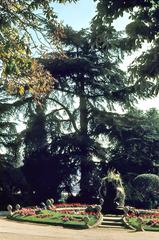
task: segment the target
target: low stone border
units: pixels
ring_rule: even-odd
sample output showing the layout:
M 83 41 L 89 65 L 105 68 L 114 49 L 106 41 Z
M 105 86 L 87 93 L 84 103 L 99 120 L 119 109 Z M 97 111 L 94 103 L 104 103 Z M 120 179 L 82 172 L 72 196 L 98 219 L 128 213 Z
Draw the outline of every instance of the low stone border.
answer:
M 94 225 L 90 226 L 88 224 L 88 228 L 91 229 L 99 226 L 102 222 L 103 220 L 103 216 L 101 212 L 100 215 L 100 216 L 98 220 Z
M 125 226 L 126 227 L 133 230 L 136 230 L 136 228 L 135 228 L 128 223 L 128 221 L 127 221 L 125 216 L 123 216 L 122 220 Z

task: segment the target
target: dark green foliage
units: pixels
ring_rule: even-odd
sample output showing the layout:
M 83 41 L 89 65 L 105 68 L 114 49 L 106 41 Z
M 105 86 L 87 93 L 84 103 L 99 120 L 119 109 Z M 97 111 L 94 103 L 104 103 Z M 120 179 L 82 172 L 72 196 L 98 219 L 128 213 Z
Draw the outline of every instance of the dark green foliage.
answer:
M 77 163 L 74 162 L 74 158 L 78 155 L 78 141 L 76 144 L 76 135 L 72 134 L 64 135 L 63 132 L 63 124 L 66 121 L 62 119 L 58 109 L 62 110 L 61 106 L 54 109 L 55 103 L 52 111 L 50 101 L 49 99 L 47 103 L 43 102 L 43 107 L 37 106 L 36 107 L 33 101 L 28 108 L 28 120 L 26 132 L 24 140 L 25 145 L 24 146 L 24 165 L 23 169 L 28 182 L 30 186 L 30 195 L 35 191 L 34 198 L 34 202 L 44 201 L 48 198 L 53 197 L 56 201 L 59 199 L 61 191 L 66 190 L 64 191 L 72 192 L 72 185 L 75 181 L 75 175 L 77 171 Z M 48 115 L 45 111 L 48 105 L 50 107 Z
M 47 198 L 54 197 L 57 202 L 58 196 L 59 198 L 58 188 L 61 183 L 61 179 L 63 179 L 63 175 L 60 174 L 60 162 L 59 162 L 55 159 L 53 159 L 49 153 L 46 148 L 42 148 L 38 151 L 36 151 L 32 153 L 29 157 L 25 159 L 25 163 L 23 169 L 25 175 L 27 179 L 28 183 L 30 187 L 30 193 L 32 197 L 33 195 L 33 202 L 35 203 L 39 203 L 42 201 L 46 201 Z M 34 193 L 34 195 L 31 194 Z
M 106 165 L 103 160 L 100 164 L 101 168 L 105 172 L 110 168 L 115 168 L 122 174 L 123 180 L 126 186 L 125 188 L 126 192 L 126 200 L 128 204 L 137 204 L 136 195 L 133 191 L 132 186 L 132 181 L 134 177 L 140 174 L 147 173 L 151 173 L 158 174 L 159 162 L 159 140 L 158 136 L 159 132 L 159 115 L 157 109 L 151 109 L 145 113 L 138 110 L 134 110 L 126 114 L 121 115 L 116 113 L 98 111 L 96 122 L 95 134 L 101 134 L 107 136 L 109 133 L 109 144 L 107 148 L 107 153 L 106 157 L 107 163 Z M 138 206 L 140 205 L 137 206 L 142 207 L 142 205 Z
M 21 133 L 17 133 L 18 122 L 16 118 L 16 114 L 18 107 L 16 109 L 16 99 L 8 96 L 2 87 L 0 89 L 0 153 L 0 166 L 5 167 L 18 167 L 19 165 L 20 155 L 19 151 L 21 146 Z
M 1 166 L 0 171 L 0 189 L 1 187 L 0 196 L 0 209 L 6 210 L 6 208 L 9 203 L 14 205 L 15 204 L 18 202 L 20 204 L 25 204 L 28 197 L 26 194 L 28 192 L 29 188 L 25 177 L 23 173 L 21 168 L 16 168 L 9 166 L 4 165 L 6 166 Z M 14 163 L 13 159 L 12 162 Z
M 100 159 L 105 159 L 106 152 L 105 149 L 99 141 L 99 134 L 96 134 L 98 110 L 105 110 L 112 107 L 117 101 L 122 105 L 130 104 L 128 95 L 119 94 L 120 89 L 124 89 L 126 80 L 123 73 L 118 66 L 118 62 L 115 58 L 111 59 L 112 54 L 104 54 L 99 46 L 92 46 L 91 41 L 93 34 L 87 30 L 75 31 L 66 26 L 64 38 L 62 39 L 64 47 L 66 47 L 66 55 L 68 55 L 68 59 L 55 59 L 41 60 L 45 66 L 56 78 L 58 82 L 55 86 L 55 93 L 49 96 L 49 100 L 51 104 L 56 104 L 57 111 L 53 111 L 52 117 L 53 117 L 59 129 L 60 129 L 58 137 L 51 135 L 52 141 L 51 145 L 53 151 L 59 150 L 57 154 L 63 153 L 62 157 L 66 156 L 73 161 L 80 170 L 81 176 L 80 185 L 81 191 L 80 193 L 84 201 L 88 201 L 88 196 L 97 196 L 99 184 L 99 171 L 98 164 L 92 161 L 92 157 L 97 157 Z M 62 131 L 63 128 L 66 132 Z
M 159 196 L 159 178 L 157 175 L 153 174 L 140 174 L 142 175 L 138 175 L 133 181 L 133 186 L 137 195 L 136 194 L 136 199 L 137 197 L 138 201 L 142 202 L 143 206 L 146 205 L 146 207 L 153 208 L 158 206 Z
M 137 57 L 129 67 L 130 78 L 129 78 L 131 89 L 134 85 L 134 91 L 129 91 L 129 88 L 124 90 L 127 92 L 127 89 L 130 94 L 135 93 L 141 98 L 156 96 L 158 92 L 158 77 L 159 73 L 158 69 L 158 53 L 159 41 L 158 37 L 159 9 L 159 3 L 157 0 L 153 1 L 149 0 L 131 1 L 120 1 L 100 0 L 97 4 L 97 14 L 94 19 L 92 25 L 93 27 L 98 29 L 98 33 L 103 27 L 102 33 L 103 31 L 107 34 L 107 29 L 112 29 L 112 31 L 116 31 L 113 27 L 113 21 L 117 19 L 122 16 L 126 11 L 129 15 L 129 19 L 132 21 L 126 27 L 126 32 L 127 36 L 124 35 L 117 44 L 119 48 L 131 54 L 135 51 L 141 48 L 145 42 L 149 44 L 148 49 L 143 52 L 139 57 Z M 104 46 L 105 37 L 101 36 L 101 40 Z
M 45 103 L 43 103 L 43 108 L 36 106 L 36 108 L 31 108 L 32 110 L 28 113 L 30 116 L 28 123 L 28 127 L 24 141 L 25 145 L 24 153 L 25 153 L 24 165 L 23 169 L 28 182 L 30 186 L 30 190 L 31 196 L 34 191 L 33 199 L 34 197 L 34 202 L 39 202 L 44 201 L 48 198 L 53 197 L 57 201 L 60 195 L 60 193 L 63 189 L 59 187 L 65 183 L 69 182 L 70 176 L 72 172 L 75 172 L 73 164 L 70 165 L 69 158 L 65 155 L 60 152 L 59 146 L 60 138 L 58 137 L 59 133 L 56 128 L 56 118 L 51 118 L 51 114 L 47 117 L 45 110 Z M 66 190 L 70 192 L 70 188 Z M 52 126 L 54 123 L 54 127 Z
M 25 198 L 27 198 L 26 194 L 29 188 L 24 175 L 20 167 L 22 163 L 22 151 L 23 143 L 24 131 L 20 131 L 20 128 L 18 128 L 18 123 L 20 123 L 20 113 L 25 112 L 27 103 L 31 100 L 27 99 L 23 100 L 15 97 L 8 96 L 2 87 L 0 90 L 0 153 L 1 151 L 0 158 L 0 186 L 1 190 L 0 195 L 0 209 L 6 209 L 7 204 L 21 203 L 25 204 Z
M 116 0 L 110 1 L 112 0 L 100 0 L 97 4 L 97 8 L 99 16 L 101 17 L 105 16 L 105 20 L 111 22 L 115 19 L 119 17 L 119 16 L 123 16 L 123 12 L 126 11 L 133 15 L 134 13 L 133 11 L 135 7 L 138 7 L 139 11 L 140 9 L 141 8 L 145 8 L 144 10 L 146 11 L 147 9 L 152 7 L 156 5 L 157 8 L 158 1 L 157 0 L 153 1 L 149 0 L 142 0 L 126 1 L 122 0 L 120 1 Z
M 144 191 L 145 193 L 148 192 L 146 193 L 156 194 L 154 195 L 158 194 L 159 182 L 159 177 L 157 175 L 153 174 L 140 174 L 142 175 L 138 175 L 134 180 L 133 183 L 135 188 L 141 193 Z
M 29 157 L 27 156 L 33 153 L 31 152 L 38 152 L 41 148 L 43 149 L 47 143 L 47 137 L 45 127 L 45 123 L 46 119 L 44 110 L 39 106 L 33 107 L 33 104 L 30 105 L 30 111 L 28 112 L 29 120 L 28 118 L 27 130 L 25 134 L 25 138 L 24 142 L 26 146 L 25 149 L 25 157 Z M 43 104 L 45 104 L 44 102 Z
M 113 113 L 98 112 L 98 117 L 96 120 L 97 127 L 95 133 L 97 134 L 102 133 L 106 135 L 109 133 L 110 140 L 111 142 L 108 149 L 110 156 L 108 154 L 109 167 L 113 167 L 121 173 L 125 175 L 128 173 L 139 174 L 147 172 L 152 172 L 156 173 L 158 168 L 158 161 L 159 151 L 158 153 L 159 140 L 158 135 L 159 131 L 159 127 L 158 123 L 159 117 L 158 111 L 154 109 L 150 109 L 148 112 L 144 113 L 138 110 L 127 113 L 122 115 Z
M 18 158 L 20 143 L 24 146 L 23 156 L 24 160 L 23 170 L 30 186 L 31 195 L 35 191 L 36 202 L 52 197 L 58 200 L 61 190 L 72 192 L 74 186 L 81 174 L 80 185 L 81 190 L 80 194 L 83 201 L 89 201 L 93 197 L 97 198 L 100 178 L 110 167 L 114 167 L 122 173 L 127 182 L 135 176 L 145 172 L 157 172 L 159 139 L 158 138 L 158 114 L 154 109 L 145 114 L 138 111 L 132 111 L 126 114 L 116 114 L 114 108 L 117 102 L 124 108 L 130 107 L 135 98 L 152 96 L 158 92 L 157 82 L 158 72 L 158 2 L 154 1 L 157 5 L 152 5 L 152 1 L 101 1 L 97 3 L 97 14 L 92 23 L 91 31 L 87 30 L 75 31 L 68 26 L 64 28 L 64 34 L 61 40 L 67 58 L 60 59 L 56 58 L 43 59 L 39 59 L 57 80 L 54 92 L 50 94 L 42 104 L 42 109 L 28 98 L 1 101 L 0 105 L 1 111 L 1 123 L 0 144 L 6 146 L 11 156 L 5 155 L 4 162 L 15 162 Z M 145 40 L 151 43 L 152 47 L 141 56 L 130 66 L 131 78 L 127 79 L 126 74 L 119 69 L 119 64 L 124 52 L 131 52 L 141 47 Z M 113 20 L 122 15 L 124 11 L 129 12 L 132 21 L 126 28 L 127 35 L 123 36 L 115 31 L 112 25 Z M 18 135 L 14 124 L 8 121 L 9 116 L 14 109 L 24 113 L 26 120 L 26 130 Z M 54 33 L 55 27 L 48 21 L 49 35 Z M 95 158 L 102 161 L 99 164 L 91 160 Z

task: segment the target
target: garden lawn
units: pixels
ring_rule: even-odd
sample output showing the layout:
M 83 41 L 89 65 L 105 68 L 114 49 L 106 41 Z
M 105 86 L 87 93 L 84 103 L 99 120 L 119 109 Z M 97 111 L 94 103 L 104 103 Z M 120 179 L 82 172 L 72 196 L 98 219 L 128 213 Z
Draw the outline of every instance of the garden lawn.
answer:
M 78 228 L 82 229 L 87 228 L 88 228 L 88 225 L 90 226 L 94 225 L 97 221 L 97 217 L 94 215 L 88 214 L 90 215 L 85 214 L 79 215 L 81 214 L 71 214 L 56 212 L 48 210 L 41 210 L 39 214 L 28 216 L 24 216 L 18 213 L 15 213 L 11 216 L 9 216 L 9 219 L 19 221 L 25 221 L 37 223 L 49 224 L 61 226 L 65 227 Z M 83 217 L 88 217 L 89 219 L 88 224 L 86 224 L 83 219 L 85 218 Z

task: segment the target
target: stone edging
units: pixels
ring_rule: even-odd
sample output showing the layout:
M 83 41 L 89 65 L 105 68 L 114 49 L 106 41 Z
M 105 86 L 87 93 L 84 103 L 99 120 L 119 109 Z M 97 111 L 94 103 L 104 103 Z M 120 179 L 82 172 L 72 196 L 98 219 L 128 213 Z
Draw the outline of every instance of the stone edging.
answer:
M 128 221 L 127 221 L 125 216 L 123 216 L 122 220 L 125 226 L 126 227 L 133 230 L 136 230 L 136 228 L 135 228 L 128 223 Z
M 90 226 L 88 224 L 88 228 L 91 229 L 99 226 L 102 222 L 103 220 L 103 216 L 101 212 L 100 215 L 100 216 L 98 220 L 94 225 Z

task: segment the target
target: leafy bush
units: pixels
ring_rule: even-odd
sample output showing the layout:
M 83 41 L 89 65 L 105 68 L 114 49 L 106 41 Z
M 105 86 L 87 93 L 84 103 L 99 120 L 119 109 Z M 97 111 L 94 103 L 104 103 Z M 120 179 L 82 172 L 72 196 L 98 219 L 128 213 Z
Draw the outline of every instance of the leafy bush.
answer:
M 159 199 L 159 178 L 157 175 L 153 174 L 140 174 L 142 175 L 138 175 L 133 181 L 133 186 L 136 192 L 136 197 L 137 195 L 138 201 L 139 201 L 143 203 L 143 205 L 146 205 L 148 209 L 149 208 L 156 207 L 158 203 Z

